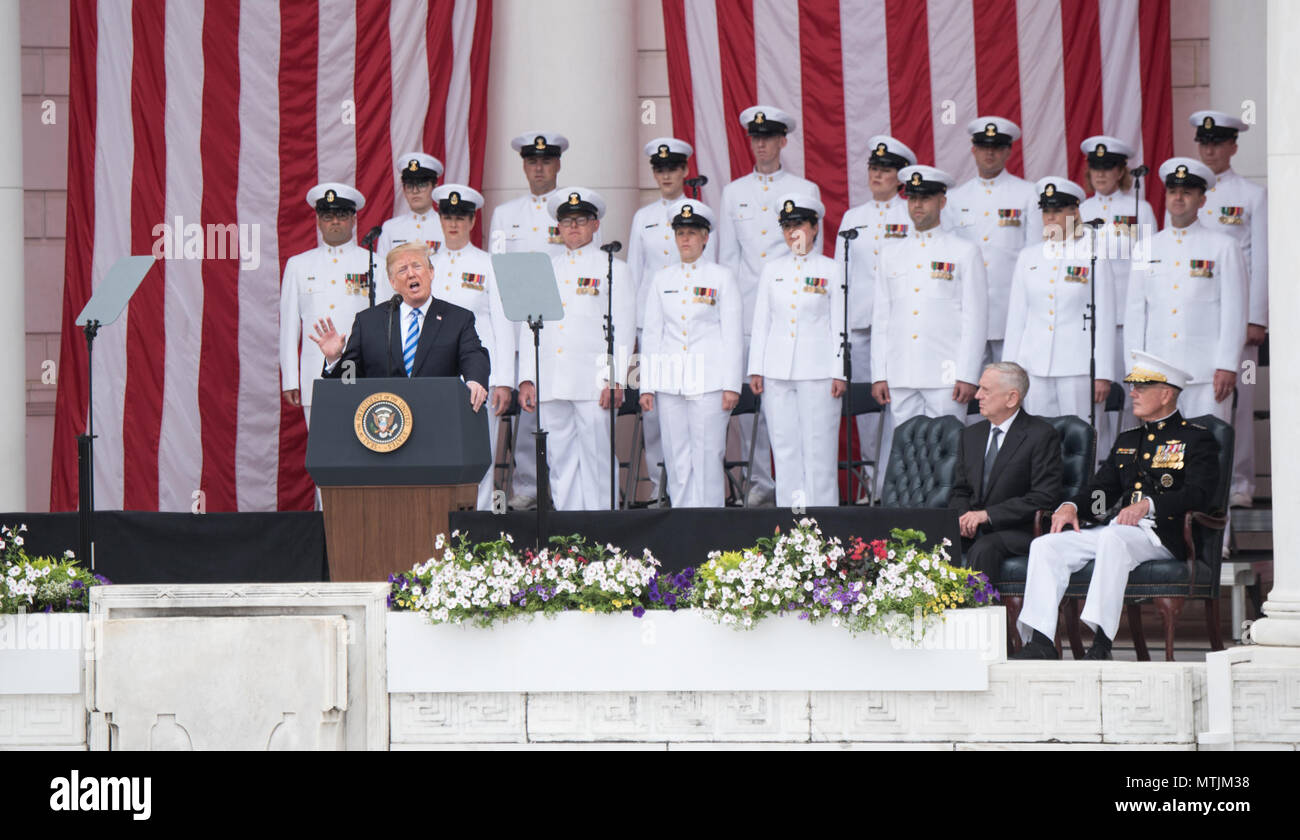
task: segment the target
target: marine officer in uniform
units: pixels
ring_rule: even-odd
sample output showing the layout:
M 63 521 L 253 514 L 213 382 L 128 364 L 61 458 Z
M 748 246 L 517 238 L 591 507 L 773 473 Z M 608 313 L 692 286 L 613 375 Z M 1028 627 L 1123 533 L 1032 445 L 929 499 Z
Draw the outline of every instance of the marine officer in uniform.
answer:
M 389 250 L 398 245 L 408 242 L 424 242 L 432 255 L 436 255 L 443 242 L 443 235 L 434 206 L 433 191 L 444 170 L 443 165 L 436 157 L 419 152 L 409 152 L 397 157 L 396 167 L 400 175 L 403 193 L 409 212 L 394 217 L 384 222 L 381 235 L 376 245 L 376 259 L 383 263 Z
M 765 265 L 756 295 L 748 369 L 752 391 L 763 396 L 762 409 L 770 430 L 775 471 L 777 506 L 836 506 L 839 501 L 837 458 L 840 400 L 846 389 L 838 333 L 844 319 L 841 265 L 814 249 L 824 208 L 819 199 L 807 193 L 791 192 L 779 197 L 779 223 L 791 254 L 771 260 Z
M 1265 188 L 1243 177 L 1231 169 L 1231 159 L 1236 152 L 1238 134 L 1250 128 L 1243 121 L 1218 111 L 1199 111 L 1191 115 L 1190 122 L 1195 127 L 1200 160 L 1215 174 L 1216 184 L 1207 191 L 1207 200 L 1200 213 L 1202 224 L 1233 237 L 1240 245 L 1249 282 L 1247 335 L 1244 360 L 1258 365 L 1259 347 L 1267 336 L 1268 314 L 1268 235 L 1267 192 Z M 1254 387 L 1240 387 L 1234 421 L 1236 440 L 1230 503 L 1234 506 L 1252 505 L 1255 485 L 1254 445 Z
M 1162 359 L 1143 352 L 1133 352 L 1133 368 L 1124 381 L 1132 384 L 1134 412 L 1143 425 L 1123 432 L 1087 487 L 1058 507 L 1052 517 L 1051 532 L 1031 542 L 1023 606 L 1017 624 L 1025 645 L 1013 659 L 1057 659 L 1054 638 L 1060 603 L 1072 574 L 1096 558 L 1081 618 L 1094 632 L 1094 641 L 1085 659 L 1111 659 L 1111 644 L 1117 630 L 1128 576 L 1133 569 L 1152 559 L 1184 559 L 1183 519 L 1186 511 L 1205 511 L 1218 480 L 1218 445 L 1210 432 L 1181 413 L 1177 403 L 1191 375 Z M 1081 529 L 1080 522 L 1105 526 Z
M 1125 340 L 1129 347 L 1156 355 L 1190 374 L 1181 398 L 1181 408 L 1190 418 L 1210 413 L 1231 423 L 1231 399 L 1246 336 L 1248 292 L 1241 250 L 1233 238 L 1197 219 L 1216 177 L 1207 166 L 1190 158 L 1174 157 L 1162 164 L 1158 171 L 1165 184 L 1169 224 L 1151 240 L 1150 257 L 1146 264 L 1134 263 L 1131 271 L 1125 319 Z
M 606 206 L 603 197 L 584 186 L 556 190 L 547 204 L 565 242 L 565 251 L 551 260 L 564 308 L 564 319 L 544 326 L 538 352 L 530 341 L 520 346 L 519 391 L 520 405 L 531 415 L 543 403 L 548 439 L 551 485 L 556 510 L 607 510 L 610 491 L 609 404 L 620 405 L 627 372 L 612 361 L 629 358 L 635 336 L 635 291 L 630 282 L 626 263 L 613 260 L 613 289 L 608 282 L 609 260 L 594 242 Z M 608 359 L 604 323 L 611 291 L 615 341 L 614 360 Z M 533 382 L 536 354 L 540 351 L 541 389 Z
M 972 152 L 977 168 L 977 176 L 949 192 L 947 208 L 948 226 L 980 249 L 986 272 L 988 288 L 987 361 L 1000 361 L 1002 354 L 1008 298 L 1016 260 L 1023 246 L 1041 241 L 1041 225 L 1037 211 L 1038 196 L 1033 184 L 1006 171 L 1013 144 L 1021 135 L 1019 127 L 1009 120 L 996 116 L 981 116 L 972 121 L 967 128 L 972 137 Z
M 432 191 L 432 199 L 437 209 L 444 245 L 432 259 L 431 283 L 434 296 L 473 312 L 477 336 L 490 355 L 491 371 L 488 386 L 490 394 L 489 440 L 495 465 L 500 416 L 509 408 L 515 382 L 516 325 L 507 319 L 503 310 L 490 256 L 470 242 L 471 233 L 484 200 L 480 193 L 465 185 L 445 184 Z M 489 470 L 480 483 L 478 495 L 478 510 L 493 510 L 494 468 Z
M 984 264 L 978 248 L 954 231 L 943 229 L 940 223 L 948 189 L 955 181 L 949 173 L 919 164 L 900 170 L 913 227 L 907 238 L 887 245 L 880 254 L 875 275 L 871 365 L 873 397 L 888 409 L 885 434 L 882 440 L 878 485 L 882 486 L 894 428 L 916 415 L 966 417 L 966 405 L 976 392 L 986 343 L 989 299 Z
M 555 189 L 562 155 L 570 146 L 566 136 L 550 131 L 527 131 L 511 140 L 511 147 L 520 154 L 530 193 L 497 206 L 492 214 L 487 249 L 490 253 L 543 252 L 553 257 L 564 252 L 564 244 L 555 221 L 549 214 L 547 203 Z M 533 434 L 536 430 L 536 416 L 530 413 L 521 413 L 519 420 L 510 506 L 517 509 L 532 508 L 536 502 L 536 464 Z M 516 337 L 520 349 L 531 342 L 531 335 L 524 335 L 528 328 L 520 323 Z
M 910 148 L 892 136 L 876 135 L 869 139 L 867 166 L 871 200 L 851 208 L 842 216 L 839 233 L 855 229 L 859 235 L 851 247 L 848 269 L 849 321 L 852 365 L 854 381 L 869 381 L 870 375 L 871 325 L 873 310 L 873 277 L 881 249 L 888 243 L 907 238 L 910 225 L 906 201 L 900 194 L 899 169 L 916 164 L 916 156 Z M 857 415 L 856 422 L 860 450 L 864 458 L 875 459 L 881 416 L 878 412 Z M 842 268 L 846 246 L 845 238 L 836 236 L 835 260 Z M 870 488 L 863 488 L 859 503 L 869 498 Z
M 655 201 L 642 207 L 634 214 L 631 225 L 627 261 L 630 275 L 637 291 L 637 322 L 638 338 L 643 334 L 649 289 L 658 270 L 681 262 L 672 224 L 673 216 L 669 211 L 683 195 L 684 182 L 688 174 L 688 161 L 693 152 L 692 146 L 676 138 L 660 137 L 650 141 L 643 147 L 661 196 Z M 659 413 L 643 413 L 642 422 L 647 466 L 652 485 L 652 498 L 658 498 L 660 472 L 657 465 L 664 460 L 660 439 Z M 707 226 L 703 235 L 706 247 L 703 259 L 714 260 L 716 245 L 709 240 Z
M 669 495 L 674 507 L 722 507 L 725 501 L 724 460 L 728 420 L 739 399 L 744 373 L 743 304 L 731 271 L 704 256 L 715 219 L 714 211 L 695 199 L 681 198 L 668 209 L 679 259 L 675 264 L 659 269 L 647 283 L 641 339 L 640 400 L 645 417 L 655 417 L 662 432 Z
M 788 143 L 788 134 L 798 126 L 795 117 L 773 106 L 757 105 L 743 110 L 738 119 L 748 134 L 755 163 L 754 171 L 731 182 L 723 190 L 718 222 L 718 262 L 731 270 L 741 291 L 744 304 L 747 352 L 749 348 L 757 288 L 765 263 L 790 254 L 779 224 L 777 198 L 792 191 L 820 199 L 820 191 L 815 184 L 791 173 L 782 166 L 781 151 Z M 770 450 L 766 425 L 760 417 L 749 415 L 738 419 L 742 449 L 748 453 L 750 434 L 758 434 L 754 451 L 753 484 L 748 502 L 752 505 L 765 503 L 772 498 L 774 486 L 768 469 Z M 820 237 L 811 249 L 821 252 Z
M 1108 261 L 1099 258 L 1092 266 L 1093 233 L 1082 224 L 1079 207 L 1085 195 L 1082 187 L 1062 177 L 1050 176 L 1037 181 L 1045 240 L 1025 247 L 1018 256 L 1013 275 L 1007 319 L 1004 361 L 1015 361 L 1028 373 L 1030 386 L 1024 397 L 1025 409 L 1035 415 L 1050 417 L 1070 414 L 1088 420 L 1090 402 L 1103 405 L 1109 393 L 1114 365 L 1116 286 Z M 1091 337 L 1084 316 L 1096 290 L 1096 378 L 1089 379 Z
M 280 296 L 279 352 L 283 400 L 294 406 L 302 406 L 305 420 L 309 423 L 314 380 L 320 377 L 325 360 L 316 344 L 305 340 L 319 321 L 330 318 L 349 325 L 357 312 L 368 307 L 367 271 L 369 266 L 369 253 L 354 242 L 356 214 L 366 203 L 361 193 L 346 184 L 327 182 L 316 185 L 306 195 L 307 204 L 314 209 L 322 241 L 317 247 L 289 258 L 286 262 Z M 380 261 L 375 267 L 376 301 L 386 301 L 392 294 L 383 265 Z

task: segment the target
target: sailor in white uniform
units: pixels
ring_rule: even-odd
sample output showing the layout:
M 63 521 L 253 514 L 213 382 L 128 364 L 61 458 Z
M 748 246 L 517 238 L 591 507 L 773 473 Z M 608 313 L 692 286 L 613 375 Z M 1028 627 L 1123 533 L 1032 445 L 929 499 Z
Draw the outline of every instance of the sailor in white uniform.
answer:
M 912 226 L 907 238 L 885 246 L 877 264 L 873 320 L 872 387 L 873 397 L 888 409 L 878 483 L 882 488 L 894 428 L 915 416 L 937 417 L 947 415 L 963 419 L 977 388 L 986 342 L 989 300 L 984 265 L 978 248 L 953 230 L 944 229 L 940 222 L 946 202 L 945 192 L 955 181 L 949 173 L 921 164 L 901 170 Z
M 723 189 L 716 236 L 718 243 L 718 262 L 731 270 L 744 299 L 747 353 L 759 279 L 766 262 L 790 254 L 779 224 L 777 199 L 786 193 L 795 192 L 819 198 L 821 193 L 815 184 L 788 171 L 782 166 L 781 151 L 788 143 L 787 133 L 795 130 L 797 122 L 793 115 L 771 105 L 758 105 L 745 109 L 739 116 L 740 125 L 747 131 L 755 161 L 754 171 L 731 182 Z M 770 449 L 766 426 L 761 417 L 749 415 L 738 418 L 742 450 L 748 453 L 750 434 L 757 434 L 752 474 L 753 482 L 748 501 L 750 505 L 766 504 L 772 499 L 774 486 L 769 471 Z M 812 249 L 821 253 L 820 234 Z
M 868 184 L 872 200 L 851 208 L 842 217 L 835 250 L 835 261 L 843 267 L 846 248 L 850 249 L 848 271 L 848 305 L 853 381 L 870 382 L 871 358 L 871 326 L 873 311 L 873 279 L 880 253 L 887 244 L 907 237 L 911 222 L 906 201 L 900 194 L 899 170 L 916 163 L 915 152 L 891 135 L 875 135 L 868 142 Z M 865 459 L 876 460 L 882 417 L 881 413 L 864 413 L 857 416 L 856 425 L 860 451 Z M 857 231 L 857 236 L 849 246 L 843 235 L 848 230 Z M 870 488 L 864 488 L 856 502 L 869 500 Z
M 1072 415 L 1089 420 L 1091 403 L 1099 403 L 1097 417 L 1101 416 L 1111 385 L 1111 372 L 1114 368 L 1116 285 L 1107 260 L 1097 259 L 1094 269 L 1091 259 L 1093 233 L 1081 223 L 1079 207 L 1084 198 L 1083 188 L 1063 177 L 1049 176 L 1037 182 L 1045 240 L 1022 248 L 1013 275 L 1003 360 L 1019 363 L 1029 375 L 1030 386 L 1023 405 L 1032 414 L 1048 417 Z M 1089 378 L 1092 337 L 1085 316 L 1095 294 L 1096 377 Z
M 461 184 L 445 184 L 434 190 L 432 197 L 440 219 L 444 245 L 432 259 L 432 291 L 435 296 L 468 310 L 474 314 L 476 329 L 480 342 L 490 355 L 491 371 L 488 386 L 490 392 L 489 437 L 493 464 L 496 460 L 500 416 L 509 408 L 515 382 L 516 325 L 506 318 L 489 254 L 471 244 L 470 237 L 484 200 L 479 192 Z M 504 512 L 505 498 L 493 505 L 495 468 L 491 468 L 479 484 L 478 510 L 497 510 Z
M 498 205 L 492 213 L 489 238 L 485 245 L 489 253 L 542 252 L 553 257 L 564 252 L 564 244 L 557 225 L 547 209 L 547 202 L 555 190 L 563 152 L 569 148 L 569 142 L 565 136 L 554 132 L 533 130 L 514 137 L 510 146 L 521 155 L 523 170 L 529 186 L 529 194 Z M 536 416 L 525 411 L 519 416 L 514 455 L 515 465 L 509 506 L 518 509 L 532 508 L 536 503 L 536 460 L 533 434 L 536 430 Z M 522 324 L 517 327 L 516 341 L 521 349 L 532 341 L 528 328 Z
M 763 398 L 762 407 L 771 435 L 778 506 L 834 506 L 839 503 L 837 450 L 841 399 L 848 385 L 843 377 L 839 336 L 844 320 L 841 266 L 813 248 L 825 208 L 819 199 L 807 193 L 793 192 L 779 197 L 779 223 L 790 254 L 767 262 L 760 279 L 756 297 L 748 371 L 752 390 Z
M 423 242 L 428 247 L 431 256 L 435 256 L 443 243 L 443 235 L 434 206 L 433 191 L 444 170 L 443 164 L 436 157 L 420 152 L 408 152 L 396 157 L 396 167 L 399 172 L 404 198 L 410 211 L 386 220 L 376 247 L 377 262 L 383 263 L 389 250 L 398 245 L 408 242 Z
M 614 259 L 612 289 L 609 280 L 610 264 L 607 256 L 594 242 L 606 202 L 597 192 L 580 186 L 558 190 L 547 203 L 562 235 L 566 250 L 551 260 L 565 312 L 563 320 L 546 325 L 541 332 L 539 350 L 535 350 L 531 340 L 520 347 L 519 400 L 526 413 L 534 413 L 541 402 L 543 427 L 548 431 L 548 452 L 552 494 L 556 510 L 608 510 L 610 498 L 610 439 L 609 406 L 621 404 L 627 371 L 612 361 L 630 358 L 635 328 L 635 294 L 624 261 Z M 615 342 L 613 360 L 608 358 L 604 326 L 611 291 Z M 540 358 L 540 386 L 533 382 L 536 359 Z
M 979 175 L 948 192 L 946 212 L 949 227 L 979 248 L 987 276 L 988 292 L 986 361 L 1001 361 L 1007 308 L 1013 270 L 1020 251 L 1027 244 L 1041 241 L 1041 223 L 1037 209 L 1038 196 L 1032 183 L 1010 173 L 1005 168 L 1014 142 L 1022 136 L 1019 127 L 1009 120 L 996 116 L 980 116 L 966 127 L 972 138 L 972 152 Z
M 683 195 L 684 184 L 689 172 L 688 163 L 694 149 L 690 144 L 673 137 L 659 137 L 648 142 L 643 149 L 661 194 L 657 200 L 640 208 L 633 216 L 629 238 L 627 262 L 632 281 L 637 289 L 637 322 L 638 338 L 643 334 L 649 289 L 657 272 L 661 269 L 681 262 L 672 224 L 671 208 Z M 659 497 L 660 464 L 664 459 L 660 438 L 659 414 L 642 412 L 642 421 L 646 461 L 651 482 L 651 497 Z M 710 242 L 706 229 L 704 239 L 707 244 L 703 258 L 710 261 L 716 258 L 716 244 Z
M 322 242 L 318 247 L 290 257 L 286 262 L 280 296 L 279 354 L 283 399 L 291 405 L 301 407 L 309 425 L 314 381 L 321 376 L 324 359 L 316 343 L 303 340 L 320 320 L 331 318 L 338 323 L 350 324 L 355 314 L 369 306 L 367 283 L 369 253 L 354 242 L 356 214 L 366 203 L 361 193 L 352 187 L 339 183 L 327 182 L 316 185 L 307 193 L 307 204 L 314 208 Z M 377 303 L 388 300 L 392 296 L 382 261 L 377 261 L 374 273 Z
M 1125 319 L 1125 339 L 1130 348 L 1157 355 L 1191 375 L 1179 401 L 1186 417 L 1212 414 L 1231 423 L 1231 400 L 1246 334 L 1248 293 L 1243 256 L 1236 240 L 1197 218 L 1216 177 L 1206 165 L 1190 158 L 1174 157 L 1163 163 L 1158 171 L 1165 184 L 1169 224 L 1151 240 L 1150 259 L 1146 264 L 1135 263 L 1131 272 Z
M 646 417 L 655 416 L 662 431 L 669 495 L 674 507 L 723 507 L 726 498 L 723 464 L 729 416 L 739 400 L 743 377 L 743 304 L 731 271 L 704 257 L 715 216 L 712 210 L 695 199 L 683 198 L 674 203 L 669 210 L 679 261 L 658 270 L 648 284 L 641 341 L 641 406 Z

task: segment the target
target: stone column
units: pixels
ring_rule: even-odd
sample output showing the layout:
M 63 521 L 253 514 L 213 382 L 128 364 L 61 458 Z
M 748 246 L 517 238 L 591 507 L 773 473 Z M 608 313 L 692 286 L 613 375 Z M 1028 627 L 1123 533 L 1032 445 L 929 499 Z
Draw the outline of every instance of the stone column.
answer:
M 1283 429 L 1300 414 L 1300 332 L 1289 328 L 1300 313 L 1300 288 L 1295 284 L 1293 267 L 1300 263 L 1300 240 L 1281 231 L 1289 214 L 1289 202 L 1300 189 L 1300 103 L 1294 95 L 1294 34 L 1300 31 L 1300 5 L 1286 0 L 1269 0 L 1267 27 L 1267 163 L 1270 219 L 1274 220 L 1270 242 L 1270 330 L 1272 416 L 1282 420 L 1274 428 Z M 1266 616 L 1251 626 L 1251 638 L 1260 645 L 1300 647 L 1300 519 L 1293 514 L 1300 506 L 1300 478 L 1293 466 L 1300 461 L 1300 440 L 1292 434 L 1273 434 L 1272 457 L 1274 584 L 1263 607 Z
M 24 287 L 23 196 L 20 20 L 18 0 L 0 0 L 0 79 L 8 79 L 0 87 L 0 125 L 7 126 L 0 134 L 0 466 L 0 511 L 23 511 L 27 509 L 26 482 L 25 291 Z
M 1209 2 L 1209 19 L 1210 107 L 1253 122 L 1250 131 L 1242 135 L 1231 166 L 1237 173 L 1262 183 L 1267 167 L 1267 135 L 1269 110 L 1266 106 L 1265 81 L 1267 77 L 1266 50 L 1261 49 L 1267 38 L 1268 0 L 1235 0 L 1231 2 Z M 1185 114 L 1175 114 L 1175 132 L 1192 132 Z
M 637 168 L 640 158 L 636 101 L 636 8 L 631 0 L 570 0 L 564 3 L 539 4 L 525 0 L 494 0 L 488 109 L 488 129 L 483 192 L 488 206 L 487 224 L 492 208 L 526 190 L 519 156 L 508 146 L 511 138 L 526 130 L 558 130 L 570 140 L 570 150 L 563 156 L 558 185 L 585 185 L 603 194 L 609 206 L 602 224 L 602 239 L 626 242 L 631 217 L 638 205 Z

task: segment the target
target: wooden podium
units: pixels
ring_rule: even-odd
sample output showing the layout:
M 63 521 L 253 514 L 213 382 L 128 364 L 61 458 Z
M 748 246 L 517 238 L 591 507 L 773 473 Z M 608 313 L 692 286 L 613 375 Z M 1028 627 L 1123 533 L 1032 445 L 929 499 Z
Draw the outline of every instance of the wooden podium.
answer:
M 337 380 L 318 380 L 314 386 L 312 419 L 307 448 L 307 469 L 321 490 L 330 578 L 334 582 L 386 581 L 391 573 L 407 570 L 432 556 L 437 534 L 449 534 L 449 512 L 475 509 L 479 481 L 491 465 L 486 407 L 476 414 L 469 406 L 468 388 L 457 378 L 360 379 L 350 384 Z

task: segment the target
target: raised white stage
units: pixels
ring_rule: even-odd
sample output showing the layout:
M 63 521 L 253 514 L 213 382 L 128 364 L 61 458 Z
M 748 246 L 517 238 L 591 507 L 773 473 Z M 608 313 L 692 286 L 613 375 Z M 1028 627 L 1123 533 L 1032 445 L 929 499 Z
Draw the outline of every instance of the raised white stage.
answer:
M 0 616 L 0 749 L 450 749 L 549 749 L 571 747 L 646 749 L 766 748 L 789 749 L 1193 749 L 1226 747 L 1295 750 L 1300 743 L 1300 667 L 1292 651 L 1258 645 L 1235 648 L 1206 663 L 1004 662 L 1001 608 L 954 611 L 943 631 L 910 651 L 873 636 L 852 637 L 842 629 L 781 618 L 744 633 L 717 626 L 688 611 L 630 616 L 568 615 L 490 629 L 428 626 L 415 615 L 387 612 L 385 584 L 287 584 L 219 586 L 113 586 L 94 591 L 90 616 Z M 158 657 L 159 645 L 171 645 L 171 655 Z

